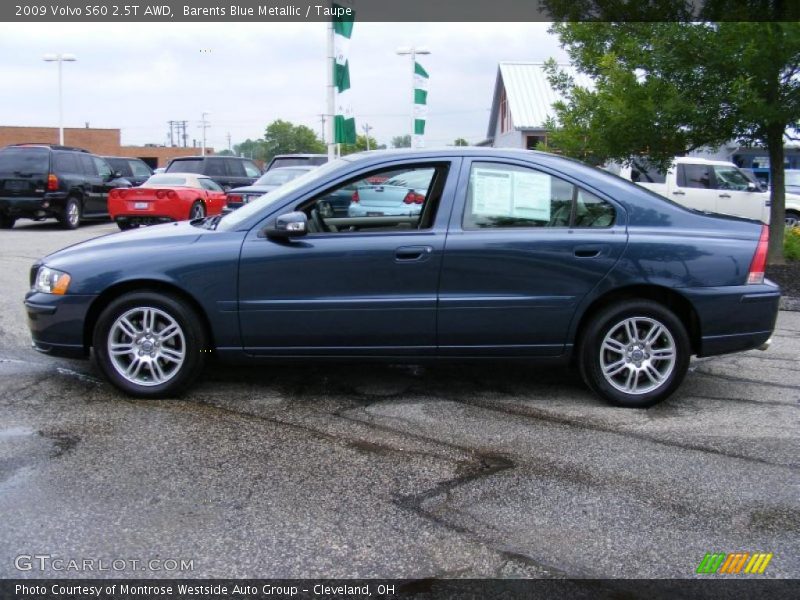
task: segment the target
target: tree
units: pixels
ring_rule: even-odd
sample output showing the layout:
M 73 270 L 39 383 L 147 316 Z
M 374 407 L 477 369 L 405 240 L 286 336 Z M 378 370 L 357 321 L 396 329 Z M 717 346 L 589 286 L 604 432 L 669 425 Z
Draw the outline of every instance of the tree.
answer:
M 784 208 L 784 134 L 796 131 L 800 115 L 800 22 L 751 22 L 687 22 L 688 3 L 675 3 L 672 7 L 684 22 L 584 22 L 556 23 L 553 27 L 577 69 L 593 77 L 593 89 L 581 88 L 551 62 L 548 68 L 552 85 L 567 99 L 555 105 L 556 118 L 550 124 L 549 144 L 565 154 L 599 164 L 612 160 L 627 162 L 635 155 L 646 154 L 652 163 L 665 168 L 674 157 L 703 146 L 715 147 L 733 139 L 744 145 L 766 145 L 770 159 L 772 188 L 769 264 L 783 264 Z M 555 19 L 574 18 L 574 2 L 548 0 Z M 762 20 L 769 10 L 783 11 L 783 2 L 753 2 Z M 585 11 L 589 4 L 599 21 L 607 21 L 601 0 L 585 0 L 581 5 Z M 707 16 L 714 16 L 727 4 L 722 0 L 706 4 Z M 646 21 L 647 13 L 636 16 Z
M 385 149 L 385 145 L 380 147 L 375 139 L 371 137 L 368 138 L 364 135 L 358 135 L 355 144 L 341 144 L 340 151 L 341 155 L 345 155 L 357 152 L 365 151 L 368 149 L 367 140 L 369 138 L 369 150 Z
M 267 126 L 264 137 L 264 144 L 267 160 L 279 154 L 316 153 L 321 154 L 326 152 L 326 147 L 313 130 L 303 125 L 295 125 L 290 122 L 278 119 Z
M 466 139 L 462 138 L 457 138 L 454 142 L 454 146 L 458 147 L 462 147 L 469 146 L 469 144 Z
M 396 136 L 391 139 L 391 148 L 411 148 L 411 138 L 410 133 L 402 136 Z
M 233 151 L 226 149 L 224 149 L 216 153 L 217 156 L 236 156 Z
M 236 155 L 257 160 L 263 162 L 267 162 L 267 151 L 265 143 L 263 139 L 255 140 L 248 139 L 241 143 L 234 145 L 234 151 Z

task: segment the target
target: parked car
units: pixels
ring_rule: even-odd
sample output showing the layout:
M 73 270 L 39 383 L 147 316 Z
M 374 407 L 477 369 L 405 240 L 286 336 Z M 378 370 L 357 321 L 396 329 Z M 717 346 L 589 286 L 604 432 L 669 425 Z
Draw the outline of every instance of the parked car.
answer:
M 0 149 L 0 229 L 10 229 L 20 217 L 39 221 L 49 218 L 56 218 L 65 229 L 76 229 L 83 220 L 108 218 L 107 198 L 110 190 L 119 187 L 130 187 L 130 182 L 116 174 L 104 159 L 79 148 L 57 145 L 35 144 L 17 144 Z
M 371 183 L 357 187 L 352 195 L 347 214 L 352 217 L 368 216 L 398 216 L 402 215 L 411 216 L 419 215 L 435 171 L 429 167 L 413 171 L 407 171 L 377 184 Z
M 284 167 L 271 170 L 262 175 L 253 185 L 236 188 L 229 190 L 227 194 L 227 203 L 228 207 L 235 209 L 269 192 L 299 176 L 306 173 L 314 168 L 313 166 L 299 166 L 295 167 Z
M 129 181 L 135 186 L 139 186 L 147 180 L 153 174 L 153 170 L 142 160 L 137 158 L 123 157 L 114 157 L 106 156 L 105 159 L 114 171 Z
M 268 171 L 279 168 L 294 166 L 318 166 L 328 162 L 328 156 L 324 154 L 284 154 L 282 155 L 277 155 L 271 159 L 266 169 Z
M 732 163 L 692 157 L 677 157 L 673 166 L 664 174 L 644 163 L 635 162 L 630 166 L 621 170 L 621 176 L 685 206 L 703 211 L 745 217 L 769 223 L 770 209 L 769 195 L 753 182 L 737 167 Z
M 112 220 L 116 222 L 122 231 L 140 226 L 191 219 L 201 219 L 207 216 L 220 214 L 226 203 L 225 191 L 212 180 L 205 176 L 190 174 L 171 173 L 151 176 L 147 181 L 137 188 L 129 189 L 124 188 L 112 190 L 109 199 L 109 212 Z
M 91 348 L 102 373 L 123 392 L 145 398 L 173 396 L 196 382 L 212 352 L 223 362 L 253 364 L 303 358 L 423 362 L 434 360 L 521 360 L 528 364 L 577 364 L 588 387 L 611 403 L 631 407 L 647 407 L 673 394 L 684 378 L 692 355 L 706 356 L 767 347 L 777 318 L 780 288 L 764 278 L 769 228 L 755 221 L 688 210 L 628 181 L 572 160 L 539 152 L 475 148 L 451 148 L 438 151 L 373 152 L 347 156 L 322 166 L 229 214 L 96 238 L 53 253 L 33 265 L 25 304 L 35 349 L 54 355 L 87 356 Z M 384 172 L 433 172 L 420 212 L 416 215 L 323 217 L 318 206 L 332 193 Z
M 786 169 L 785 172 L 785 192 L 795 194 L 800 194 L 800 169 Z
M 252 160 L 231 156 L 196 156 L 194 157 L 181 157 L 172 159 L 166 167 L 166 173 L 191 173 L 208 176 L 225 190 L 253 184 L 263 173 Z

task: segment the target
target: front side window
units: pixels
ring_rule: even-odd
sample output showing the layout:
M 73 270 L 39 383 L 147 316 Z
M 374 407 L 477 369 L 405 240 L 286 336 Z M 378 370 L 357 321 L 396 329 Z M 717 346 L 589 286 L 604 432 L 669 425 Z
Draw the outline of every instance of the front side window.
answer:
M 725 190 L 746 191 L 750 182 L 744 174 L 735 167 L 731 166 L 714 166 L 714 173 L 716 182 L 715 189 Z
M 259 177 L 260 171 L 253 162 L 246 161 L 242 161 L 242 165 L 244 169 L 246 176 L 251 178 L 255 177 Z
M 324 233 L 398 231 L 425 229 L 431 227 L 448 168 L 443 165 L 427 165 L 421 164 L 374 172 L 325 192 L 298 207 L 308 215 L 310 233 Z
M 130 161 L 130 168 L 134 176 L 139 177 L 148 177 L 151 175 L 151 171 L 146 164 L 137 160 L 133 160 L 135 161 Z
M 221 187 L 212 180 L 207 178 L 198 178 L 199 184 L 200 182 L 201 187 L 209 191 L 220 192 L 225 191 Z

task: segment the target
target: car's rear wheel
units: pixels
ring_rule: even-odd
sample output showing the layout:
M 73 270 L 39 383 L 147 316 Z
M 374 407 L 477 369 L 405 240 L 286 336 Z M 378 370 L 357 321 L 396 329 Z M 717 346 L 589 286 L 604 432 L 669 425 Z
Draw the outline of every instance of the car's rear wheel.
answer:
M 785 222 L 787 227 L 795 227 L 800 225 L 800 213 L 793 211 L 785 211 Z
M 151 398 L 174 396 L 186 389 L 199 375 L 203 367 L 206 349 L 206 335 L 199 316 L 186 302 L 173 295 L 154 292 L 134 292 L 122 296 L 111 302 L 102 312 L 95 328 L 93 344 L 97 364 L 109 380 L 122 391 L 138 397 Z
M 614 405 L 633 408 L 647 408 L 663 400 L 673 393 L 684 379 L 690 361 L 691 349 L 686 329 L 680 319 L 667 308 L 655 302 L 643 300 L 631 300 L 605 308 L 593 317 L 582 338 L 579 350 L 579 364 L 584 380 L 593 391 Z
M 80 226 L 81 212 L 81 207 L 79 199 L 75 197 L 69 197 L 67 200 L 62 213 L 59 219 L 62 227 L 66 229 L 76 229 Z
M 198 200 L 194 202 L 190 210 L 189 220 L 201 219 L 205 217 L 206 213 L 205 208 L 202 202 Z
M 13 229 L 16 219 L 16 218 L 6 215 L 0 215 L 0 229 Z

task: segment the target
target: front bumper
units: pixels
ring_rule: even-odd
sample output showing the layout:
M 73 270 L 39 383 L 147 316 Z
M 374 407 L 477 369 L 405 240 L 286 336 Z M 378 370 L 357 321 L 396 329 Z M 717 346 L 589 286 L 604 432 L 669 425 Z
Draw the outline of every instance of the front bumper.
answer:
M 700 288 L 688 288 L 679 290 L 692 304 L 698 316 L 701 335 L 698 356 L 709 356 L 759 348 L 771 338 L 778 314 L 780 297 L 780 288 L 768 279 L 763 285 L 752 285 Z
M 62 296 L 31 291 L 26 294 L 24 302 L 26 308 L 28 323 L 32 338 L 34 348 L 41 352 L 57 356 L 81 358 L 88 356 L 88 345 L 84 337 L 84 327 L 89 308 L 96 295 L 73 295 L 67 294 Z

